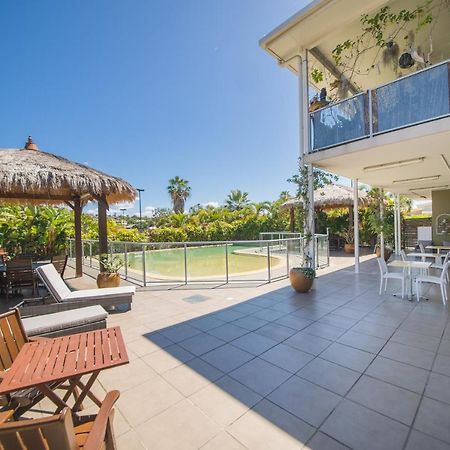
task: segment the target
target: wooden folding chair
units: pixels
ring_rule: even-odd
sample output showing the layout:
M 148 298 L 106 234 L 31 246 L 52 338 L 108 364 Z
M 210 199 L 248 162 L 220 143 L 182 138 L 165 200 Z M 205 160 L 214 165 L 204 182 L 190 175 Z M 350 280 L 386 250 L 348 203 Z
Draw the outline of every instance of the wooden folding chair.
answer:
M 114 412 L 113 407 L 120 395 L 119 391 L 110 391 L 106 396 L 97 415 L 80 417 L 72 414 L 69 408 L 65 408 L 61 413 L 45 418 L 4 423 L 0 425 L 0 450 L 34 450 L 38 449 L 53 450 L 116 450 L 116 447 L 112 425 Z
M 68 259 L 68 255 L 56 255 L 51 258 L 51 262 L 54 266 L 58 273 L 60 274 L 61 278 L 63 278 Z
M 6 280 L 7 285 L 6 288 L 6 298 L 9 299 L 9 291 L 12 291 L 16 289 L 20 290 L 24 287 L 30 287 L 33 291 L 33 296 L 36 296 L 36 280 L 32 266 L 32 259 L 29 257 L 16 257 L 7 263 Z

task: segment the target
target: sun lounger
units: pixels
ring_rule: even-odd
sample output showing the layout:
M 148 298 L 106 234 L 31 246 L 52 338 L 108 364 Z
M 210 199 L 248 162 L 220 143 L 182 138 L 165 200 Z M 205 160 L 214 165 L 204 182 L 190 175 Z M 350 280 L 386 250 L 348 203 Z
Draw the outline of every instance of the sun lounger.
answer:
M 46 287 L 56 303 L 25 306 L 21 309 L 22 316 L 37 315 L 75 309 L 88 306 L 99 305 L 103 306 L 107 310 L 112 310 L 121 305 L 126 305 L 127 309 L 131 309 L 132 298 L 135 292 L 135 288 L 130 286 L 119 287 L 115 288 L 91 289 L 75 291 L 71 291 L 62 279 L 52 264 L 46 264 L 36 269 L 36 272 Z
M 54 337 L 89 331 L 106 328 L 106 321 L 108 314 L 102 306 L 97 305 L 54 313 L 25 318 L 22 319 L 23 326 L 28 336 L 39 336 Z

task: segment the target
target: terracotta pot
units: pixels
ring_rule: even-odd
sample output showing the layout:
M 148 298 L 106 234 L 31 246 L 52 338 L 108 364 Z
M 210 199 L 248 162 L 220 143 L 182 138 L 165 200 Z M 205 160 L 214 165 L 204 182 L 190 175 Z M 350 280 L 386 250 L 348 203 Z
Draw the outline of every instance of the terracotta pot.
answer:
M 355 247 L 353 243 L 345 243 L 344 248 L 344 252 L 350 254 L 354 254 L 355 250 Z
M 385 247 L 384 252 L 384 258 L 387 263 L 392 254 L 392 250 L 389 249 Z M 378 247 L 376 249 L 376 255 L 377 257 L 381 257 L 381 249 L 382 248 Z
M 119 287 L 120 283 L 120 275 L 117 273 L 110 273 L 102 272 L 98 274 L 97 279 L 97 284 L 98 288 L 102 288 Z
M 314 279 L 305 277 L 303 273 L 299 271 L 290 269 L 289 278 L 292 286 L 294 290 L 300 293 L 307 293 L 311 288 L 313 284 Z

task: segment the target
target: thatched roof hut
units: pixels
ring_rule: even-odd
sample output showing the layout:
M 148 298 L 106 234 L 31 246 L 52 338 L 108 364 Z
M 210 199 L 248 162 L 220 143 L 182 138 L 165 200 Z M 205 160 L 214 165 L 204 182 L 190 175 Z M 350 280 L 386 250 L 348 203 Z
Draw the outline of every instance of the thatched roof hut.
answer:
M 330 209 L 349 208 L 353 207 L 353 188 L 346 186 L 335 184 L 331 184 L 318 189 L 314 190 L 314 206 L 318 209 Z M 302 202 L 297 199 L 291 199 L 282 204 L 281 208 L 286 209 L 291 209 L 300 206 Z M 367 194 L 363 191 L 358 191 L 358 200 L 359 206 L 366 206 L 369 202 Z
M 119 178 L 111 176 L 82 164 L 76 163 L 56 155 L 38 150 L 38 146 L 33 142 L 30 135 L 23 149 L 0 148 L 0 201 L 11 203 L 38 204 L 65 204 L 73 209 L 75 222 L 75 238 L 76 272 L 78 276 L 82 275 L 81 215 L 83 206 L 90 200 L 98 201 L 99 246 L 100 253 L 107 253 L 108 249 L 107 238 L 107 211 L 109 204 L 126 201 L 133 201 L 136 197 L 136 190 L 127 182 Z
M 60 204 L 79 196 L 83 203 L 104 196 L 108 204 L 134 200 L 136 196 L 136 191 L 129 183 L 119 178 L 108 175 L 85 165 L 73 162 L 59 156 L 39 150 L 30 137 L 25 149 L 14 149 L 6 148 L 0 149 L 0 198 L 10 202 L 24 202 L 38 204 Z

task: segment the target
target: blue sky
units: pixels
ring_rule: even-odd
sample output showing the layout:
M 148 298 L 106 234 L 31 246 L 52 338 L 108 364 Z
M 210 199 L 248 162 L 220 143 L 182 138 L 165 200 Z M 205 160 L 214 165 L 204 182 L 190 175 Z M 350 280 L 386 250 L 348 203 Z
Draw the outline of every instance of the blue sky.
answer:
M 136 187 L 144 188 L 143 207 L 170 207 L 170 201 L 166 189 L 168 179 L 176 175 L 190 180 L 192 195 L 188 204 L 222 202 L 231 189 L 238 188 L 249 192 L 251 201 L 274 200 L 281 191 L 290 188 L 286 180 L 295 170 L 298 151 L 297 104 L 296 77 L 276 64 L 258 45 L 259 39 L 307 3 L 299 0 L 103 0 L 81 1 L 18 0 L 1 4 L 2 42 L 0 46 L 2 99 L 0 113 L 1 147 L 21 147 L 29 133 L 41 148 L 124 178 Z

